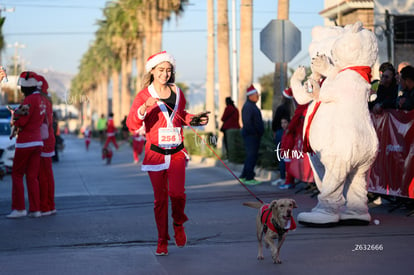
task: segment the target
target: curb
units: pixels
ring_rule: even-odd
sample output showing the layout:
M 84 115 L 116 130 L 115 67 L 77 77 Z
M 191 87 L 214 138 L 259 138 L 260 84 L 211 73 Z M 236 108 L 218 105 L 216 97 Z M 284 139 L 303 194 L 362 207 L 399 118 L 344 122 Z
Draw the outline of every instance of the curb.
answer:
M 280 178 L 280 175 L 278 170 L 273 171 L 265 169 L 258 167 L 255 168 L 256 177 L 260 179 L 262 181 L 272 181 Z M 190 161 L 195 163 L 202 164 L 207 166 L 211 166 L 220 167 L 226 169 L 227 169 L 223 164 L 222 162 L 214 158 L 207 158 L 205 157 L 192 155 L 190 158 Z M 243 169 L 243 164 L 239 164 L 230 162 L 227 160 L 223 160 L 223 161 L 228 167 L 228 168 L 232 170 L 236 176 L 239 176 Z

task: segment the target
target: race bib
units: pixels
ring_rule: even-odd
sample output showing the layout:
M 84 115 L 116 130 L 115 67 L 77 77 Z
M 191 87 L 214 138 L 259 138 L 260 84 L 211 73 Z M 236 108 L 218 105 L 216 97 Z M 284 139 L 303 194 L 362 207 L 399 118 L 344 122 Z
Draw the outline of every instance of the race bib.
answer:
M 158 133 L 159 138 L 158 142 L 159 144 L 158 146 L 163 148 L 167 148 L 176 147 L 182 143 L 181 132 L 181 128 L 179 127 L 172 127 L 170 128 L 166 127 L 168 128 L 159 128 Z

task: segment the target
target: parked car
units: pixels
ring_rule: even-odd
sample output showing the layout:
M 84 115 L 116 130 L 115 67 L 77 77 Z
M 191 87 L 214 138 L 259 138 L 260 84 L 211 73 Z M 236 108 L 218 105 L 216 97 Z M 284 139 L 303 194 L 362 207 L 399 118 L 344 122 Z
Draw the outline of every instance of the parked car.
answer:
M 6 105 L 2 105 L 1 107 L 0 105 L 0 117 L 1 119 L 5 118 L 3 119 L 9 119 L 10 121 L 11 115 L 11 114 Z M 18 104 L 12 104 L 8 105 L 10 106 L 14 109 L 18 107 L 20 105 Z
M 4 118 L 0 118 L 0 166 L 3 165 L 6 167 L 7 171 L 11 171 L 11 169 L 13 165 L 13 161 L 15 152 L 15 138 L 11 139 L 9 138 L 11 130 L 10 127 L 10 119 Z

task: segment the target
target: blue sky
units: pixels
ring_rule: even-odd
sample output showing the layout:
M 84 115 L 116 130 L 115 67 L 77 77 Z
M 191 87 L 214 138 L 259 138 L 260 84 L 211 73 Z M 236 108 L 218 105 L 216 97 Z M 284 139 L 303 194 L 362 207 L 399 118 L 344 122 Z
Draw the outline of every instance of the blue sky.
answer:
M 80 59 L 94 38 L 94 33 L 97 28 L 96 21 L 103 18 L 101 13 L 107 1 L 101 0 L 12 0 L 0 1 L 0 8 L 15 8 L 14 12 L 1 12 L 7 18 L 3 30 L 7 44 L 12 45 L 16 42 L 25 45 L 25 48 L 19 48 L 18 53 L 24 61 L 26 69 L 39 70 L 47 69 L 76 74 Z M 207 8 L 205 0 L 190 0 L 191 5 L 187 6 L 183 15 L 179 18 L 172 17 L 171 21 L 165 24 L 164 29 L 163 48 L 173 54 L 177 60 L 177 81 L 184 82 L 203 82 L 205 78 L 206 64 L 207 25 L 206 12 Z M 323 25 L 323 18 L 318 14 L 323 8 L 323 0 L 290 0 L 290 20 L 301 30 L 302 38 L 302 51 L 291 61 L 290 66 L 295 67 L 308 64 L 307 48 L 310 42 L 310 35 L 312 27 L 318 25 Z M 260 50 L 260 31 L 273 19 L 277 18 L 277 1 L 267 0 L 254 0 L 253 34 L 254 44 L 254 80 L 264 74 L 274 72 L 274 65 Z M 11 58 L 14 54 L 14 47 L 9 47 L 2 54 L 3 65 L 12 63 Z M 229 0 L 229 16 L 231 21 L 231 0 Z M 240 0 L 236 0 L 237 14 Z M 237 30 L 241 19 L 237 18 Z

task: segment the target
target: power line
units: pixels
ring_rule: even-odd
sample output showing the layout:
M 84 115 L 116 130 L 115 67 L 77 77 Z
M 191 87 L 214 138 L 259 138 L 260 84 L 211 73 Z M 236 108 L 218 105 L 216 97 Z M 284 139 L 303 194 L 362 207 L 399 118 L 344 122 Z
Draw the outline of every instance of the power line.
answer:
M 70 31 L 66 32 L 58 31 L 51 31 L 47 32 L 20 32 L 4 33 L 5 36 L 23 36 L 44 35 L 91 35 L 95 34 L 95 31 L 91 32 L 79 31 Z M 163 33 L 207 33 L 207 29 L 186 29 L 184 30 L 163 30 Z M 300 27 L 300 29 L 310 29 L 314 27 L 315 26 L 302 26 L 304 27 Z M 260 31 L 264 28 L 253 28 L 253 31 Z M 238 32 L 241 29 L 237 29 Z
M 7 5 L 11 5 L 15 7 L 40 8 L 59 8 L 78 9 L 101 9 L 105 7 L 99 6 L 90 6 L 72 5 L 54 5 L 36 4 L 21 4 L 11 3 Z

